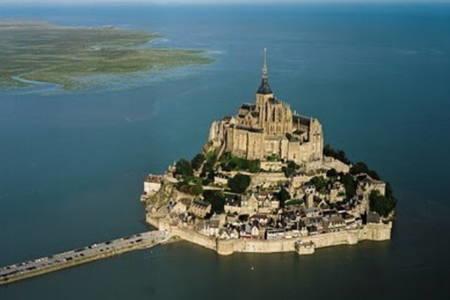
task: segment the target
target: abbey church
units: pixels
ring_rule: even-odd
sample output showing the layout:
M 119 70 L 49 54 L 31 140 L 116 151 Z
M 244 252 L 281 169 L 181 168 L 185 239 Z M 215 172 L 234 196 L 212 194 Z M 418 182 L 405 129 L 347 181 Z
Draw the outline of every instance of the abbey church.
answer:
M 229 152 L 237 156 L 249 159 L 257 159 L 264 160 L 271 156 L 276 156 L 284 160 L 291 160 L 299 164 L 323 160 L 323 135 L 321 123 L 315 118 L 298 115 L 292 111 L 289 105 L 275 97 L 269 84 L 266 52 L 264 48 L 264 60 L 261 83 L 256 93 L 256 102 L 252 104 L 243 104 L 240 108 L 237 115 L 232 117 L 226 117 L 222 120 L 213 122 L 210 129 L 208 145 L 223 152 Z

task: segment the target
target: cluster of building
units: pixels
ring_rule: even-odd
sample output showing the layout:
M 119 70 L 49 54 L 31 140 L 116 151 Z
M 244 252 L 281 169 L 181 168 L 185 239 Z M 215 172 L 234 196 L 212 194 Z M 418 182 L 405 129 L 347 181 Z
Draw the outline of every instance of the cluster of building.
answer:
M 329 181 L 325 192 L 319 192 L 309 180 L 300 185 L 298 175 L 286 180 L 275 188 L 264 189 L 259 185 L 254 185 L 244 194 L 225 193 L 225 202 L 223 208 L 223 213 L 217 214 L 213 212 L 211 201 L 200 197 L 187 197 L 176 199 L 171 199 L 167 205 L 166 213 L 172 225 L 189 228 L 208 236 L 220 239 L 234 239 L 238 238 L 251 239 L 265 239 L 269 240 L 300 237 L 344 230 L 358 229 L 366 222 L 379 222 L 380 218 L 374 218 L 374 214 L 370 213 L 372 218 L 368 221 L 368 196 L 374 188 L 384 194 L 385 184 L 366 175 L 360 175 L 359 177 L 356 195 L 350 199 L 346 196 L 344 187 L 338 178 L 326 178 L 326 174 L 322 174 L 324 180 Z M 278 195 L 281 189 L 288 191 L 291 196 L 282 206 Z M 258 177 L 258 173 L 252 176 Z

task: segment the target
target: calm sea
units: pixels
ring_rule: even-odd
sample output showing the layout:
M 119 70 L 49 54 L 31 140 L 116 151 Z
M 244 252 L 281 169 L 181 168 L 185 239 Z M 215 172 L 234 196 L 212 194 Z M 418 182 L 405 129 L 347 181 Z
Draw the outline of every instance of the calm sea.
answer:
M 165 36 L 156 45 L 208 50 L 215 59 L 214 64 L 173 71 L 135 88 L 109 89 L 69 93 L 42 91 L 0 92 L 0 265 L 13 263 L 148 229 L 139 200 L 143 178 L 149 172 L 162 172 L 168 164 L 181 157 L 190 158 L 199 150 L 206 138 L 210 121 L 234 113 L 241 102 L 252 101 L 259 81 L 263 47 L 268 47 L 271 85 L 278 97 L 288 102 L 300 113 L 318 117 L 323 123 L 327 142 L 345 150 L 353 160 L 364 160 L 391 183 L 398 198 L 398 217 L 391 241 L 379 243 L 364 242 L 356 246 L 324 249 L 309 257 L 287 254 L 218 256 L 212 252 L 190 244 L 180 243 L 126 255 L 59 272 L 0 288 L 0 299 L 295 299 L 450 299 L 450 217 L 450 6 L 440 5 L 404 6 L 269 6 L 179 7 L 175 6 L 31 7 L 0 6 L 0 19 L 44 20 L 63 25 L 111 25 L 158 32 Z

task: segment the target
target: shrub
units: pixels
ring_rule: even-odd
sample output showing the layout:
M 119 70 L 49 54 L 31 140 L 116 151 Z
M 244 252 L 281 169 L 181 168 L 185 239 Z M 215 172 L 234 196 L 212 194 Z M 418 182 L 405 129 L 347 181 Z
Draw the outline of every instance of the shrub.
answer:
M 207 190 L 203 192 L 203 196 L 205 200 L 206 201 L 210 203 L 211 203 L 212 211 L 217 214 L 220 214 L 224 212 L 225 198 L 222 192 L 223 191 Z
M 232 192 L 239 193 L 243 193 L 248 187 L 250 185 L 251 179 L 248 175 L 238 174 L 236 174 L 236 175 L 228 180 L 228 185 Z
M 341 161 L 347 164 L 350 164 L 351 162 L 347 157 L 344 151 L 340 150 L 336 150 L 331 147 L 331 146 L 327 144 L 324 148 L 323 151 L 324 155 L 327 156 L 332 157 Z
M 279 202 L 279 204 L 280 208 L 284 208 L 287 200 L 291 199 L 291 196 L 289 192 L 283 187 L 282 187 L 279 192 L 275 194 L 276 197 Z
M 188 182 L 184 181 L 177 183 L 177 189 L 182 192 L 185 193 L 197 196 L 201 194 L 203 192 L 203 188 L 201 184 L 192 184 Z
M 249 160 L 235 156 L 234 156 L 230 153 L 226 153 L 222 156 L 221 161 L 221 165 L 223 170 L 228 171 L 248 171 L 254 173 L 259 172 L 260 170 L 260 161 L 258 160 Z
M 288 161 L 287 164 L 287 166 L 282 168 L 283 171 L 286 177 L 292 177 L 297 171 L 300 167 L 293 161 Z
M 324 177 L 320 176 L 315 176 L 308 182 L 313 185 L 314 185 L 317 191 L 321 193 L 325 193 L 326 191 L 328 182 L 327 181 Z
M 326 172 L 326 176 L 329 178 L 333 178 L 338 176 L 339 175 L 337 171 L 333 168 L 331 169 Z
M 199 170 L 199 169 L 202 165 L 205 160 L 205 156 L 201 153 L 199 153 L 192 159 L 191 164 L 191 165 L 194 170 Z
M 355 180 L 352 175 L 347 173 L 342 176 L 341 181 L 343 184 L 345 189 L 346 195 L 349 198 L 353 198 L 356 194 L 356 190 L 357 184 Z
M 395 199 L 391 196 L 385 196 L 381 195 L 378 191 L 375 190 L 371 192 L 369 196 L 369 200 L 370 210 L 376 212 L 380 215 L 384 217 L 386 217 L 392 212 L 396 205 L 396 203 Z
M 176 172 L 175 170 L 176 175 L 180 175 L 184 177 L 191 176 L 193 175 L 193 170 L 191 165 L 190 162 L 184 159 L 179 159 L 181 160 L 177 161 L 175 168 L 176 168 Z
M 267 156 L 267 160 L 273 162 L 280 161 L 280 156 L 276 154 L 272 153 L 271 155 Z
M 374 179 L 379 180 L 380 178 L 376 172 L 368 168 L 368 166 L 363 162 L 357 162 L 357 163 L 353 165 L 350 169 L 350 173 L 354 175 L 361 173 L 365 173 L 367 174 Z

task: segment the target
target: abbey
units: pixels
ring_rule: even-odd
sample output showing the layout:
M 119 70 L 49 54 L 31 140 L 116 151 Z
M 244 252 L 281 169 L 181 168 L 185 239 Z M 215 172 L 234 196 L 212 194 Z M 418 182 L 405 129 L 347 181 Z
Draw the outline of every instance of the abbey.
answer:
M 302 116 L 293 112 L 288 104 L 276 98 L 269 84 L 266 54 L 266 49 L 264 49 L 264 62 L 261 83 L 256 93 L 256 103 L 241 105 L 238 114 L 232 117 L 226 117 L 222 120 L 213 122 L 210 129 L 208 146 L 219 149 L 221 153 L 228 152 L 243 158 L 264 160 L 273 155 L 284 160 L 291 160 L 299 164 L 323 160 L 323 135 L 321 123 L 315 118 Z

